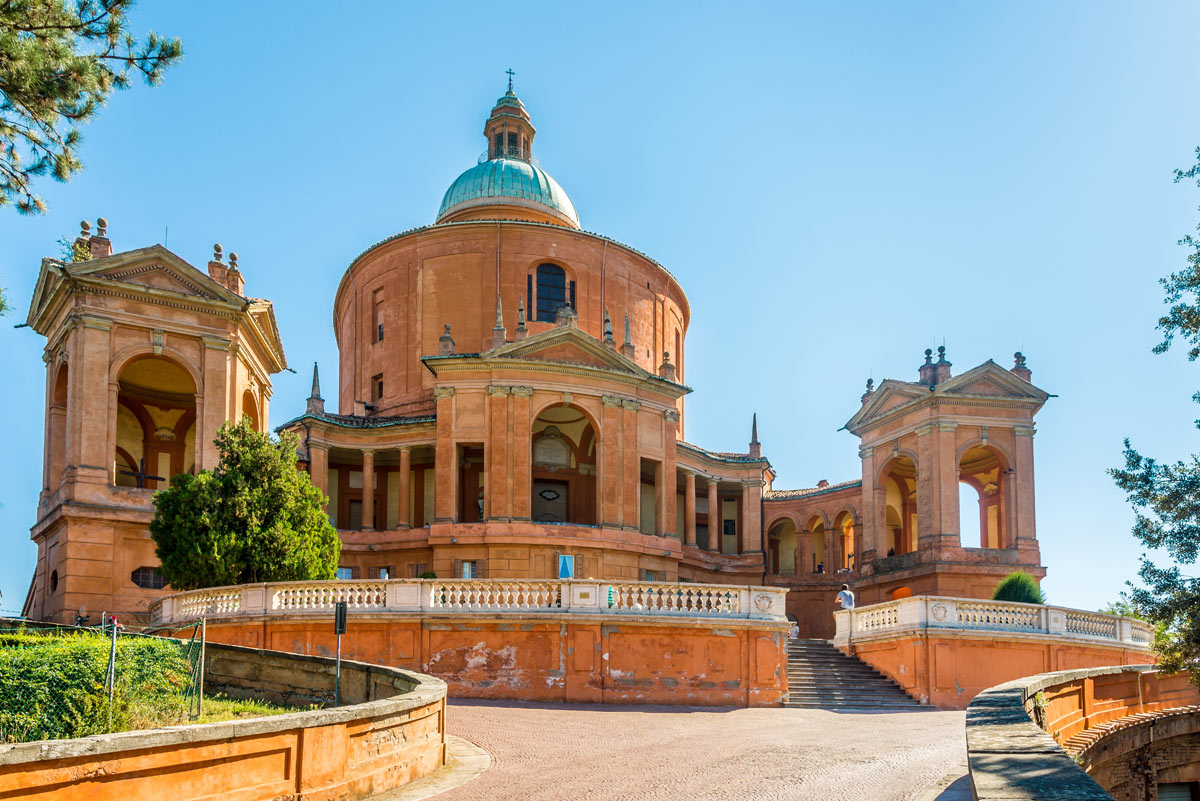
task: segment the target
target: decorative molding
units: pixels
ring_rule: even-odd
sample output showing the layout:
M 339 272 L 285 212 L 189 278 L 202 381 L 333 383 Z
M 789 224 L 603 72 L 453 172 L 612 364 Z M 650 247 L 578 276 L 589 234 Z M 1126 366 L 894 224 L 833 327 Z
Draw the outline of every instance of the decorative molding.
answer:
M 666 420 L 672 422 L 679 422 L 680 416 L 678 412 L 674 410 L 664 410 L 663 415 Z
M 620 407 L 623 403 L 625 399 L 618 396 L 610 395 L 601 395 L 601 402 L 603 406 L 614 407 Z
M 938 430 L 944 432 L 954 432 L 958 426 L 958 422 L 938 422 Z
M 1013 426 L 1013 432 L 1015 436 L 1024 436 L 1033 437 L 1035 433 L 1035 428 L 1032 426 L 1023 426 L 1019 425 L 1017 426 Z
M 488 385 L 486 389 L 487 396 L 507 396 L 511 393 L 512 387 L 496 385 Z
M 107 331 L 111 330 L 114 324 L 112 320 L 88 315 L 80 315 L 75 319 L 85 328 Z
M 164 342 L 164 330 L 155 328 L 157 329 L 152 329 L 151 336 L 152 347 L 155 355 L 161 355 L 162 353 Z
M 512 386 L 510 389 L 510 394 L 515 397 L 521 397 L 528 398 L 532 396 L 534 388 L 522 386 Z
M 455 394 L 455 387 L 435 387 L 433 391 L 434 397 L 439 400 L 443 399 L 452 398 Z
M 918 437 L 926 435 L 930 433 L 934 430 L 934 424 L 930 423 L 926 423 L 917 427 L 914 432 Z
M 568 405 L 572 403 L 573 397 L 573 393 L 565 390 L 562 394 L 562 402 L 564 405 Z
M 229 351 L 232 345 L 231 341 L 227 339 L 214 337 L 201 337 L 203 345 L 206 349 L 222 351 Z
M 642 405 L 639 401 L 626 399 L 627 400 L 622 400 L 621 406 L 628 410 L 636 411 L 640 410 Z

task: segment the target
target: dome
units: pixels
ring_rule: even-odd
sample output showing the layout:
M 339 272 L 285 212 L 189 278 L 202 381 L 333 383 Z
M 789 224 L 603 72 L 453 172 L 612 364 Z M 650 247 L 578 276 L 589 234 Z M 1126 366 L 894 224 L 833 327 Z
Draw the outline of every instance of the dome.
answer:
M 577 213 L 571 201 L 561 186 L 551 176 L 538 166 L 519 158 L 500 157 L 483 161 L 461 174 L 451 185 L 445 194 L 437 216 L 438 223 L 454 212 L 482 206 L 522 206 L 546 212 L 568 225 L 577 229 L 581 227 Z

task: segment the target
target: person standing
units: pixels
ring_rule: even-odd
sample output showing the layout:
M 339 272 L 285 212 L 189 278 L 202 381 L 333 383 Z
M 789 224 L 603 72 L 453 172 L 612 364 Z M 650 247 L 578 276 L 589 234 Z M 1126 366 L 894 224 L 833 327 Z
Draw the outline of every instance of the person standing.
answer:
M 840 610 L 851 611 L 855 608 L 855 596 L 847 584 L 843 584 L 841 589 L 837 595 L 835 601 Z M 851 654 L 853 654 L 852 634 L 853 632 L 853 617 L 852 613 L 847 621 L 847 646 Z

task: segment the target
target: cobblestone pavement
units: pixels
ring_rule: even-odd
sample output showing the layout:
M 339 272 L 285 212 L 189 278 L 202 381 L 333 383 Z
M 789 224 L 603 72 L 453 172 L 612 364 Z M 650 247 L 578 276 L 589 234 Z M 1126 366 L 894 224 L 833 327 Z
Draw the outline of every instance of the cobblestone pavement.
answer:
M 447 705 L 447 731 L 484 747 L 493 757 L 491 768 L 469 784 L 436 797 L 438 801 L 532 801 L 540 799 L 559 801 L 646 799 L 794 799 L 896 801 L 913 799 L 965 760 L 963 712 L 853 713 L 800 709 L 722 709 L 538 704 L 457 700 Z

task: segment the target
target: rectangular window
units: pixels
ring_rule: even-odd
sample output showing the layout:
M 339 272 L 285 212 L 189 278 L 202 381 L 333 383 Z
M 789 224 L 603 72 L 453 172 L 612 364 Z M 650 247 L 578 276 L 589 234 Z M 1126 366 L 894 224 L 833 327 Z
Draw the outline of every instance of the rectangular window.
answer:
M 576 281 L 570 281 L 569 286 L 569 302 L 572 309 L 577 310 L 576 299 Z
M 662 578 L 657 571 L 644 569 L 641 571 L 642 575 L 641 581 L 652 582 L 662 580 Z
M 373 578 L 380 579 L 389 579 L 391 572 L 389 567 L 376 567 L 375 568 L 371 568 L 370 573 Z
M 424 573 L 428 572 L 427 565 L 424 563 L 414 563 L 409 565 L 409 578 L 421 578 Z
M 560 554 L 558 557 L 558 578 L 563 579 L 573 579 L 575 575 L 574 555 L 568 555 Z
M 529 274 L 527 277 L 527 290 L 526 294 L 527 308 L 531 310 L 536 309 L 534 298 L 534 292 L 533 275 Z
M 348 511 L 349 523 L 348 530 L 354 531 L 361 530 L 362 526 L 362 500 L 349 500 L 348 505 Z
M 373 342 L 377 343 L 383 339 L 383 333 L 384 329 L 383 320 L 383 288 L 377 288 L 372 293 L 372 313 L 373 335 Z
M 371 386 L 372 387 L 371 394 L 372 403 L 378 402 L 383 396 L 383 374 L 378 374 L 372 377 Z
M 353 579 L 353 568 L 347 567 L 338 567 L 336 573 L 337 580 L 349 580 Z
M 467 579 L 472 579 L 477 578 L 477 561 L 462 561 L 460 578 Z

